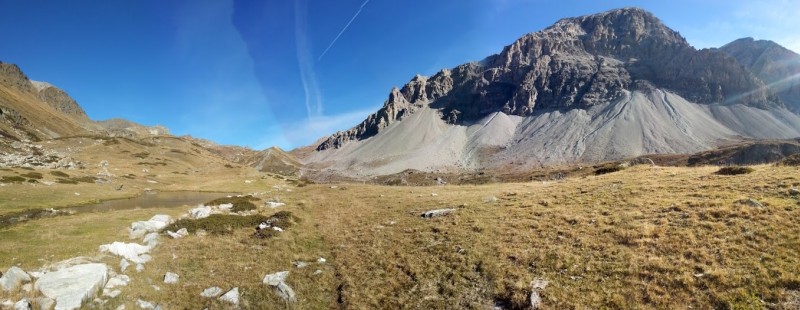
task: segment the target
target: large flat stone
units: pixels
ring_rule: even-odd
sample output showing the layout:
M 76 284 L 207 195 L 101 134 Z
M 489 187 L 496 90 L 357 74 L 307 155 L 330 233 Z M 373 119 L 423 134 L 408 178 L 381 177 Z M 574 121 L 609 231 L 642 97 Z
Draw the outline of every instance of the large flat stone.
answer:
M 95 296 L 100 288 L 104 286 L 108 277 L 108 268 L 105 264 L 97 263 L 77 265 L 44 274 L 36 281 L 35 286 L 43 295 L 56 301 L 55 310 L 70 310 L 80 308 L 83 301 Z

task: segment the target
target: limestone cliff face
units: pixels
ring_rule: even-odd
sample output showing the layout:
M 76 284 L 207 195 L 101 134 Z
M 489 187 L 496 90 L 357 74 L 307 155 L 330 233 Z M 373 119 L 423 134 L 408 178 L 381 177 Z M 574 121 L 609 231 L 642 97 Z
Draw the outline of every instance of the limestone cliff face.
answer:
M 627 90 L 634 90 L 640 85 L 651 85 L 674 92 L 693 102 L 719 105 L 742 104 L 765 109 L 784 105 L 782 101 L 768 89 L 763 81 L 733 58 L 718 50 L 696 50 L 677 32 L 667 27 L 649 12 L 636 8 L 625 8 L 587 16 L 562 19 L 544 30 L 526 35 L 503 49 L 501 53 L 490 56 L 480 62 L 469 63 L 441 71 L 431 77 L 417 76 L 400 89 L 393 89 L 381 109 L 352 129 L 336 133 L 317 146 L 317 151 L 340 147 L 349 141 L 366 139 L 425 105 L 438 110 L 444 120 L 454 124 L 467 123 L 495 112 L 503 112 L 510 115 L 529 116 L 541 110 L 583 109 L 619 98 Z
M 751 38 L 741 38 L 723 46 L 719 50 L 734 58 L 767 84 L 769 89 L 775 93 L 789 108 L 796 112 L 800 112 L 800 55 L 772 41 L 764 40 L 755 40 Z

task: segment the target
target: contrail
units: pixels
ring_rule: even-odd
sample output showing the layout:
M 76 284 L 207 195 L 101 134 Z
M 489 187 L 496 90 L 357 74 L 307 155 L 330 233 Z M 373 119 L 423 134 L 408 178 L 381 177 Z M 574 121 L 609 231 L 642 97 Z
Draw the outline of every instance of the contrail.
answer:
M 343 28 L 319 57 L 318 61 L 322 59 L 325 55 L 327 53 L 340 37 L 348 28 L 351 24 L 361 12 L 365 5 L 371 0 L 367 0 L 362 3 L 358 10 Z
M 300 72 L 300 76 L 305 96 L 305 104 L 309 120 L 322 115 L 322 99 L 320 90 L 317 82 L 313 59 L 310 53 L 310 44 L 307 36 L 305 32 L 306 22 L 306 5 L 305 1 L 295 1 L 295 27 L 296 53 Z

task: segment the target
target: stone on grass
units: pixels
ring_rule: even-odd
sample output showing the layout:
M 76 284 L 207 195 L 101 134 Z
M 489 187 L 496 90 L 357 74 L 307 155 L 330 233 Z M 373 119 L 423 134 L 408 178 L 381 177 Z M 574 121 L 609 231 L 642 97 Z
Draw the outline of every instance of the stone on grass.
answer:
M 307 262 L 300 261 L 296 261 L 292 264 L 297 268 L 303 268 L 308 266 L 310 264 Z
M 327 260 L 324 258 L 323 257 L 319 257 L 317 260 L 317 262 L 322 264 L 326 262 Z
M 14 304 L 14 310 L 32 310 L 32 306 L 31 302 L 26 299 L 22 299 Z
M 540 309 L 542 300 L 541 299 L 540 292 L 545 289 L 549 282 L 543 279 L 536 279 L 531 282 L 532 291 L 530 296 L 531 308 L 534 309 Z
M 483 199 L 484 202 L 489 203 L 494 203 L 498 201 L 498 199 L 494 196 L 488 196 Z
M 190 210 L 189 212 L 189 216 L 194 219 L 199 219 L 207 217 L 211 215 L 212 209 L 210 206 L 202 206 L 202 205 L 197 207 Z
M 95 296 L 100 288 L 105 284 L 108 277 L 108 268 L 105 264 L 99 263 L 91 263 L 87 264 L 77 265 L 44 274 L 36 281 L 35 286 L 44 296 L 54 299 L 56 303 L 55 310 L 68 310 L 81 308 L 82 301 Z
M 144 265 L 140 263 L 138 263 L 135 268 L 136 271 L 140 273 L 143 271 L 144 271 Z
M 144 244 L 152 249 L 153 248 L 159 243 L 159 234 L 155 232 L 151 233 L 149 233 L 145 236 L 143 240 Z
M 137 299 L 136 304 L 139 308 L 147 310 L 149 309 L 150 310 L 161 309 L 161 307 L 156 304 L 155 303 L 146 301 L 141 299 Z
M 127 286 L 130 283 L 131 279 L 129 276 L 125 275 L 117 275 L 115 276 L 110 278 L 107 282 L 104 287 L 106 289 L 111 289 L 117 287 L 123 286 Z
M 167 226 L 171 221 L 171 217 L 167 215 L 155 215 L 149 220 L 145 221 L 141 221 L 135 222 L 131 224 L 130 233 L 130 238 L 138 238 L 142 236 L 147 233 L 156 232 Z
M 267 201 L 266 203 L 265 201 L 265 205 L 271 208 L 275 208 L 283 206 L 285 206 L 285 203 L 275 202 L 271 201 Z
M 420 215 L 424 218 L 430 218 L 444 216 L 449 214 L 455 211 L 455 209 L 449 208 L 445 209 L 441 209 L 431 210 L 423 213 Z
M 294 292 L 291 287 L 286 284 L 285 281 L 290 271 L 283 271 L 275 273 L 266 275 L 263 280 L 263 283 L 268 285 L 274 287 L 276 294 L 287 302 L 292 303 L 296 302 L 296 297 Z
M 238 287 L 236 287 L 227 292 L 218 299 L 232 304 L 238 307 L 239 305 L 239 291 Z
M 791 188 L 788 190 L 788 194 L 791 196 L 796 196 L 800 195 L 800 190 L 799 190 L 796 188 Z
M 180 275 L 170 272 L 166 272 L 166 273 L 164 276 L 164 283 L 169 284 L 173 284 L 178 282 L 179 276 Z
M 223 293 L 223 291 L 221 288 L 214 286 L 215 287 L 210 287 L 206 289 L 200 294 L 202 297 L 209 298 L 215 298 Z
M 110 244 L 101 245 L 99 248 L 100 252 L 108 252 L 115 255 L 120 256 L 134 263 L 140 264 L 145 263 L 151 259 L 150 255 L 146 255 L 150 250 L 151 248 L 147 246 L 139 244 L 133 243 L 114 242 Z
M 122 258 L 119 265 L 120 267 L 120 271 L 123 272 L 130 266 L 130 262 L 124 258 Z
M 742 199 L 738 201 L 736 201 L 740 204 L 741 204 L 756 208 L 762 208 L 764 207 L 763 204 L 756 200 L 752 198 L 747 198 L 749 199 Z
M 110 290 L 108 289 L 104 289 L 103 292 L 103 296 L 110 298 L 115 298 L 121 294 L 121 290 L 117 289 Z
M 177 239 L 182 238 L 188 235 L 188 231 L 186 228 L 182 228 L 177 231 L 178 232 L 167 231 L 167 234 L 174 239 Z
M 0 287 L 5 291 L 9 292 L 17 289 L 22 283 L 26 283 L 31 281 L 31 277 L 24 271 L 18 267 L 14 266 L 8 269 L 0 278 Z

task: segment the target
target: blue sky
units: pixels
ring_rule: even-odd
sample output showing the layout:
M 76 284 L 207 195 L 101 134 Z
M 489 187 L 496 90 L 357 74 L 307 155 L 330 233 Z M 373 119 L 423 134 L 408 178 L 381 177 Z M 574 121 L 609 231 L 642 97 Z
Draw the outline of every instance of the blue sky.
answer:
M 649 10 L 699 48 L 717 47 L 740 37 L 772 40 L 800 52 L 800 2 L 789 0 L 624 1 L 452 0 L 371 0 L 165 1 L 161 0 L 79 1 L 39 1 L 5 0 L 0 5 L 0 61 L 18 64 L 31 79 L 49 82 L 69 92 L 94 120 L 122 117 L 147 125 L 165 124 L 176 135 L 189 134 L 221 143 L 247 146 L 259 149 L 275 145 L 288 149 L 309 144 L 326 135 L 351 127 L 381 106 L 392 86 L 401 86 L 417 74 L 430 75 L 434 72 L 496 53 L 522 35 L 545 28 L 560 18 L 583 15 L 628 6 L 638 6 Z

